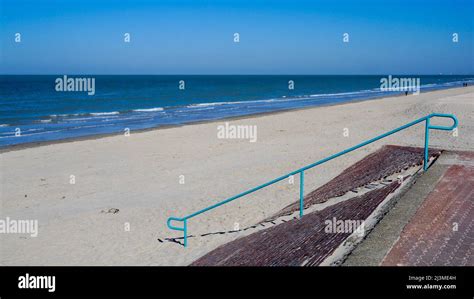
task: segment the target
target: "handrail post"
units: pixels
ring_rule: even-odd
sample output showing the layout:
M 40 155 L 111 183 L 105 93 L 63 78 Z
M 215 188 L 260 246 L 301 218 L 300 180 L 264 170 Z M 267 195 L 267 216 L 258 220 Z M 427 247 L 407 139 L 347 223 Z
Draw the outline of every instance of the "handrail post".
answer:
M 187 247 L 187 219 L 184 219 L 183 224 L 184 240 L 184 247 Z
M 425 123 L 425 136 L 424 155 L 424 163 L 423 167 L 424 171 L 426 171 L 428 167 L 428 157 L 429 139 L 429 133 L 430 121 L 430 117 L 427 117 Z
M 300 210 L 299 214 L 300 216 L 300 220 L 303 216 L 304 202 L 304 171 L 301 171 L 300 174 Z

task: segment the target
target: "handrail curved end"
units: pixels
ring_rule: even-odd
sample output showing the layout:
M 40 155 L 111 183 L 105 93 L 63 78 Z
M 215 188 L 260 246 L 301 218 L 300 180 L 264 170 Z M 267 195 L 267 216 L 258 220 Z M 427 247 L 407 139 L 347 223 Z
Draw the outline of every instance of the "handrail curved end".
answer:
M 429 120 L 430 119 L 433 117 L 449 118 L 453 120 L 453 125 L 449 127 L 441 126 L 435 126 L 429 125 L 429 129 L 433 129 L 450 131 L 456 129 L 458 125 L 459 122 L 456 116 L 452 114 L 433 113 L 428 116 Z
M 184 222 L 184 219 L 182 218 L 173 217 L 169 217 L 167 221 L 167 224 L 168 228 L 175 230 L 183 231 L 185 230 L 184 228 L 184 224 L 182 228 L 174 226 L 170 223 L 173 221 L 177 221 Z

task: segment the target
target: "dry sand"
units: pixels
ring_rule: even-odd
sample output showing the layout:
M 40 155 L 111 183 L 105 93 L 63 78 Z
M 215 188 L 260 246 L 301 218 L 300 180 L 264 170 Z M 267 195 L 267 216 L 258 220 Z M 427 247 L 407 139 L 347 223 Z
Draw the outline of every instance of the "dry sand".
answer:
M 339 105 L 306 109 L 232 120 L 229 124 L 258 126 L 258 141 L 252 144 L 247 140 L 217 139 L 217 127 L 222 121 L 133 133 L 129 137 L 115 136 L 46 145 L 0 153 L 0 219 L 38 219 L 39 231 L 37 238 L 22 234 L 0 234 L 0 265 L 187 265 L 198 257 L 241 234 L 231 233 L 189 238 L 188 248 L 169 242 L 161 243 L 158 239 L 181 236 L 180 232 L 168 230 L 165 223 L 169 216 L 181 217 L 286 173 L 433 112 L 454 113 L 460 120 L 459 137 L 447 131 L 432 131 L 431 146 L 450 149 L 474 150 L 474 86 L 420 94 L 416 96 L 396 97 Z M 189 220 L 188 228 L 191 235 L 232 230 L 237 222 L 241 228 L 257 223 L 298 199 L 298 178 L 293 185 L 284 181 Z M 344 168 L 385 144 L 423 146 L 423 124 L 416 126 L 306 172 L 305 183 L 307 193 L 338 174 Z M 118 213 L 100 213 L 111 208 L 119 209 Z M 349 137 L 343 137 L 344 128 L 349 128 Z M 75 175 L 75 184 L 70 184 L 70 175 Z M 184 175 L 185 183 L 180 185 L 180 175 Z M 449 120 L 435 122 L 450 125 Z

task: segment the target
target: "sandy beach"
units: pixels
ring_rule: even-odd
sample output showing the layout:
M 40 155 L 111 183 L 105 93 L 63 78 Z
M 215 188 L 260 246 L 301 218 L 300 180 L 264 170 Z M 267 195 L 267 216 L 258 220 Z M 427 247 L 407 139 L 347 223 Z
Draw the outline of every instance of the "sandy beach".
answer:
M 0 265 L 188 265 L 197 258 L 220 245 L 243 235 L 239 233 L 228 233 L 189 238 L 187 248 L 163 239 L 181 236 L 181 232 L 169 230 L 165 224 L 169 216 L 182 217 L 291 171 L 434 112 L 455 114 L 459 120 L 458 137 L 451 132 L 432 131 L 430 147 L 458 150 L 474 150 L 474 86 L 396 97 L 291 111 L 132 133 L 128 136 L 118 135 L 22 148 L 0 153 L 0 219 L 38 219 L 39 229 L 37 238 L 22 234 L 0 234 Z M 191 219 L 188 224 L 189 234 L 194 236 L 207 233 L 232 231 L 236 226 L 243 227 L 254 225 L 298 199 L 299 186 L 296 178 L 294 184 L 284 181 Z M 307 193 L 334 177 L 342 170 L 385 144 L 423 146 L 424 126 L 420 124 L 306 172 L 305 189 Z M 221 139 L 217 137 L 218 127 L 227 121 L 232 125 L 256 125 L 258 133 L 256 143 L 246 139 Z M 450 120 L 435 122 L 450 125 Z

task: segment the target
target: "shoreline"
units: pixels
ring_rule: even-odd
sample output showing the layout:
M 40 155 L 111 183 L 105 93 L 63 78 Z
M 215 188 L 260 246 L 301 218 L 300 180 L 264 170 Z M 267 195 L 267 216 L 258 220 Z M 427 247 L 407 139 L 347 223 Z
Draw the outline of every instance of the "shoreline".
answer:
M 148 128 L 130 131 L 130 135 L 138 133 L 142 133 L 157 130 L 162 130 L 192 125 L 205 124 L 226 121 L 232 121 L 246 119 L 251 119 L 263 116 L 286 113 L 294 111 L 299 111 L 311 109 L 316 109 L 324 107 L 339 106 L 354 103 L 400 97 L 407 97 L 400 93 L 399 95 L 389 95 L 378 97 L 352 100 L 340 103 L 331 103 L 308 107 L 283 109 L 275 111 L 262 112 L 246 115 L 226 117 L 218 119 L 195 121 L 181 124 L 156 126 Z M 123 135 L 123 132 L 115 132 L 113 133 L 93 134 L 84 136 L 72 137 L 63 139 L 34 142 L 30 142 L 6 146 L 0 148 L 0 154 L 27 149 L 57 144 L 75 142 L 87 140 L 94 140 Z M 422 94 L 436 93 L 441 91 L 467 88 L 465 87 L 453 87 L 423 92 Z

